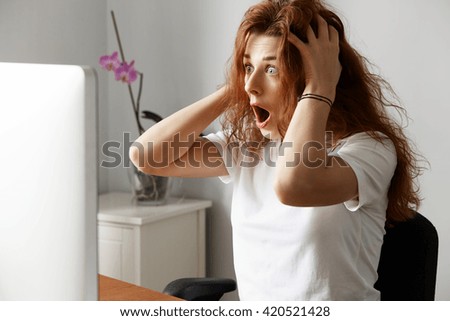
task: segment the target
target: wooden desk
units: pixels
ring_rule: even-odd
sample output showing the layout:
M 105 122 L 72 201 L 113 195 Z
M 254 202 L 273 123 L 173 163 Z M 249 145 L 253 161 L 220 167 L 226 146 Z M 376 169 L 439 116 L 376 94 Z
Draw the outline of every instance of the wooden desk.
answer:
M 132 284 L 108 277 L 101 275 L 100 274 L 98 279 L 99 285 L 99 300 L 102 301 L 182 301 L 181 299 L 174 297 L 152 290 L 138 286 Z

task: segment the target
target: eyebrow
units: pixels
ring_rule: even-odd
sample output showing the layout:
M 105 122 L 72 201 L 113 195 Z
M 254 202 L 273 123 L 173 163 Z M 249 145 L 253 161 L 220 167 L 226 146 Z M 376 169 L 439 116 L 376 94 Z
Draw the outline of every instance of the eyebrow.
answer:
M 264 56 L 262 60 L 264 61 L 268 61 L 277 60 L 277 57 L 275 56 L 266 56 L 265 58 Z M 244 54 L 244 58 L 251 59 L 251 56 L 248 54 Z

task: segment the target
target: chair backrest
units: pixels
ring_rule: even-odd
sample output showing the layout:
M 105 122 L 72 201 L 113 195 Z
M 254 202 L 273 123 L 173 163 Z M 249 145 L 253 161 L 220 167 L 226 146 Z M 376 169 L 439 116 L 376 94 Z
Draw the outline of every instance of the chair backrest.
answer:
M 403 222 L 397 224 L 393 227 L 387 228 L 383 243 L 378 271 L 379 278 L 374 287 L 381 292 L 381 300 L 388 301 L 425 301 L 434 300 L 436 279 L 438 250 L 438 235 L 436 230 L 432 223 L 422 215 L 418 213 L 413 219 Z

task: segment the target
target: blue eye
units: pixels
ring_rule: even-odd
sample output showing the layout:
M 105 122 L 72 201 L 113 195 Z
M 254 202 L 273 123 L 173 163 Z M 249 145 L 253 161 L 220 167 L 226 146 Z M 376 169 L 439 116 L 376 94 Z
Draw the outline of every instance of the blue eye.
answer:
M 248 74 L 252 73 L 254 69 L 253 66 L 252 66 L 248 64 L 246 64 L 245 66 L 244 64 L 245 73 Z
M 274 75 L 278 73 L 278 69 L 277 68 L 273 66 L 268 66 L 266 70 L 267 72 L 268 73 L 272 75 Z

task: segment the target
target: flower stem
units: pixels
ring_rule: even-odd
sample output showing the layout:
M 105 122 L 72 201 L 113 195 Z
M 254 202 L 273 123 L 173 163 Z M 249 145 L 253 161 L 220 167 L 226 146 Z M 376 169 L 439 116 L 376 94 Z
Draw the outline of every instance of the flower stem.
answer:
M 142 91 L 144 74 L 140 72 L 138 72 L 139 76 L 139 86 L 137 99 L 136 106 L 135 115 L 136 113 L 136 118 L 138 126 L 139 132 L 141 135 L 144 131 L 144 130 L 140 122 L 139 116 L 140 108 L 140 102 Z
M 138 96 L 137 104 L 136 104 L 132 88 L 130 84 L 128 84 L 128 89 L 132 104 L 137 124 L 139 134 L 142 134 L 143 132 L 144 131 L 139 119 L 139 103 L 141 94 L 142 86 L 142 82 L 143 74 L 139 73 L 140 78 L 140 82 Z M 116 37 L 118 44 L 121 57 L 122 61 L 126 61 L 118 29 L 114 13 L 114 11 L 111 11 L 111 15 L 114 27 Z

